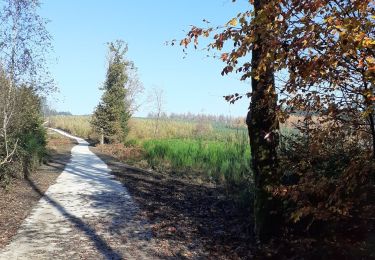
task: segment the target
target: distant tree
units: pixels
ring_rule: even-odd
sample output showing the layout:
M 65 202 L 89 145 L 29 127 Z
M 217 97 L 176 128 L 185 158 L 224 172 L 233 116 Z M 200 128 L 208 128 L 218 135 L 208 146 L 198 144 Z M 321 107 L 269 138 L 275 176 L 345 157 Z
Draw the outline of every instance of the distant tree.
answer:
M 108 44 L 109 51 L 108 56 L 108 66 L 106 80 L 103 87 L 101 88 L 104 92 L 100 102 L 96 108 L 91 122 L 94 129 L 98 134 L 103 135 L 104 143 L 115 143 L 124 142 L 128 132 L 128 121 L 131 116 L 131 105 L 129 102 L 129 91 L 126 87 L 129 80 L 129 72 L 135 67 L 131 61 L 127 60 L 125 56 L 128 49 L 127 45 L 122 39 Z
M 128 79 L 125 85 L 126 91 L 127 91 L 126 100 L 129 105 L 129 110 L 131 115 L 133 115 L 139 108 L 142 104 L 143 103 L 139 102 L 140 98 L 139 98 L 142 93 L 144 92 L 144 88 L 142 83 L 139 79 L 137 72 L 137 68 L 133 66 L 132 68 L 127 71 L 128 75 Z
M 67 111 L 58 111 L 55 109 L 54 109 L 48 104 L 47 99 L 46 97 L 41 97 L 41 109 L 44 118 L 46 119 L 51 116 L 59 115 L 66 116 L 71 116 L 72 114 L 71 112 Z
M 152 109 L 155 120 L 154 133 L 154 137 L 158 136 L 160 124 L 161 119 L 166 116 L 165 112 L 164 111 L 165 101 L 166 103 L 163 89 L 159 88 L 153 88 L 150 93 L 148 97 L 148 102 Z

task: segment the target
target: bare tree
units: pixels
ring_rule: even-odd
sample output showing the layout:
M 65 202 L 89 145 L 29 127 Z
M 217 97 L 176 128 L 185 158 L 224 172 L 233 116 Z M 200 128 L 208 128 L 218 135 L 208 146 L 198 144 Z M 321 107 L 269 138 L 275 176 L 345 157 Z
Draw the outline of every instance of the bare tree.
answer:
M 2 122 L 0 136 L 3 139 L 0 143 L 0 148 L 4 151 L 1 151 L 0 156 L 0 166 L 5 164 L 11 162 L 13 154 L 15 153 L 17 147 L 18 139 L 13 144 L 9 137 L 8 131 L 10 124 L 11 120 L 13 116 L 15 105 L 15 92 L 12 87 L 10 80 L 6 78 L 4 71 L 1 71 L 0 80 L 0 108 L 2 112 L 0 116 Z
M 132 115 L 138 110 L 141 105 L 139 97 L 144 91 L 144 89 L 143 85 L 140 81 L 137 73 L 137 69 L 138 68 L 134 67 L 127 72 L 128 78 L 128 79 L 125 85 L 125 90 L 126 88 L 127 93 L 126 97 L 127 101 L 126 103 L 130 105 L 129 110 Z
M 154 87 L 148 96 L 148 103 L 151 107 L 151 109 L 155 117 L 154 137 L 158 136 L 160 124 L 161 119 L 164 114 L 164 109 L 165 103 L 166 103 L 163 89 L 155 87 Z

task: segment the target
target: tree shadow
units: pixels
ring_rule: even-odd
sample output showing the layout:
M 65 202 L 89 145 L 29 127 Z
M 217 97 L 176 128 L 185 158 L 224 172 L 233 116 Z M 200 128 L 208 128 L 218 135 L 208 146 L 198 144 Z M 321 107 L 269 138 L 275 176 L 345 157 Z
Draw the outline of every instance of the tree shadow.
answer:
M 71 214 L 61 205 L 56 201 L 51 198 L 47 195 L 42 192 L 38 187 L 30 178 L 26 177 L 26 179 L 31 187 L 51 205 L 55 208 L 78 229 L 85 233 L 85 234 L 94 244 L 97 250 L 107 259 L 122 259 L 121 255 L 117 252 L 100 237 L 95 231 L 95 230 L 88 225 L 79 218 Z
M 198 257 L 240 259 L 251 258 L 251 253 L 256 245 L 253 237 L 252 220 L 251 210 L 242 208 L 231 199 L 226 196 L 225 188 L 197 184 L 186 179 L 176 178 L 157 173 L 149 173 L 118 162 L 111 156 L 98 154 L 101 159 L 106 161 L 115 176 L 125 185 L 134 199 L 142 210 L 146 212 L 148 218 L 153 227 L 153 234 L 158 241 L 169 241 L 171 248 L 175 257 L 184 259 L 184 252 L 190 250 Z M 168 255 L 161 255 L 162 258 L 169 259 Z

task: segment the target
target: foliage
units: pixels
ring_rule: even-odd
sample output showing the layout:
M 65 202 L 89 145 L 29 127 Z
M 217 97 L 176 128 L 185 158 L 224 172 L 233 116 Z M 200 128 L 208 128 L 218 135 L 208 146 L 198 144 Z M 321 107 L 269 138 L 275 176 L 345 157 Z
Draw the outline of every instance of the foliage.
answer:
M 23 106 L 17 106 L 13 111 L 13 115 L 10 119 L 8 127 L 9 129 L 9 135 L 7 136 L 8 144 L 17 144 L 16 149 L 14 149 L 14 153 L 7 163 L 0 166 L 0 182 L 5 185 L 11 180 L 11 177 L 22 177 L 35 169 L 42 161 L 45 155 L 45 147 L 46 143 L 45 134 L 45 130 L 42 124 L 42 119 L 40 103 L 40 99 L 33 89 L 28 87 L 23 86 L 16 89 L 17 104 L 23 104 Z M 0 154 L 3 158 L 5 152 L 4 147 L 6 145 L 3 139 L 0 142 L 1 149 Z M 1 91 L 5 91 L 3 85 L 0 86 Z M 1 115 L 0 119 L 3 119 Z
M 274 44 L 278 37 L 279 31 L 275 30 L 278 26 L 277 19 L 280 9 L 279 1 L 254 0 L 249 2 L 253 8 L 252 12 L 245 12 L 232 19 L 223 27 L 204 29 L 193 26 L 184 39 L 179 43 L 186 48 L 193 41 L 196 48 L 200 37 L 209 37 L 215 32 L 212 41 L 207 47 L 208 50 L 216 50 L 221 52 L 221 58 L 226 64 L 222 71 L 222 76 L 234 71 L 242 74 L 241 80 L 245 80 L 251 77 L 252 94 L 247 94 L 251 99 L 246 121 L 250 138 L 252 167 L 255 183 L 254 213 L 255 217 L 255 232 L 258 239 L 267 240 L 274 234 L 278 232 L 279 226 L 279 213 L 278 203 L 272 196 L 266 188 L 269 185 L 273 185 L 279 181 L 278 163 L 276 149 L 278 142 L 278 134 L 279 128 L 278 119 L 276 115 L 277 103 L 274 75 L 275 69 L 274 60 L 268 57 L 275 57 L 276 51 Z M 237 93 L 225 98 L 232 103 L 243 97 Z M 232 53 L 223 52 L 225 42 L 233 43 Z M 251 61 L 247 60 L 239 66 L 239 60 L 246 57 L 251 52 Z
M 22 160 L 24 163 L 24 172 L 27 173 L 32 170 L 41 163 L 41 159 L 44 157 L 45 153 L 46 140 L 45 139 L 45 130 L 42 124 L 43 122 L 41 111 L 41 104 L 40 99 L 31 88 L 21 87 L 17 96 L 19 100 L 17 103 L 24 104 L 19 110 L 18 122 L 15 122 L 16 128 L 14 130 L 19 140 L 20 150 L 18 153 L 23 157 Z
M 373 162 L 375 155 L 374 91 L 375 59 L 375 6 L 372 0 L 350 0 L 338 1 L 316 0 L 311 1 L 273 0 L 269 1 L 251 0 L 249 10 L 240 13 L 223 26 L 203 28 L 193 26 L 185 38 L 180 43 L 185 49 L 192 43 L 196 48 L 200 38 L 205 37 L 212 39 L 206 49 L 220 52 L 214 56 L 219 57 L 225 64 L 222 75 L 234 72 L 241 74 L 241 80 L 252 79 L 252 92 L 243 94 L 235 93 L 224 98 L 232 104 L 244 96 L 251 97 L 250 113 L 248 118 L 250 139 L 253 149 L 263 145 L 258 139 L 264 137 L 270 137 L 277 132 L 277 127 L 269 132 L 263 132 L 264 123 L 268 124 L 273 115 L 271 110 L 276 109 L 277 119 L 283 122 L 296 111 L 304 115 L 304 120 L 295 125 L 302 136 L 302 142 L 281 143 L 288 148 L 290 157 L 283 158 L 282 164 L 286 165 L 284 175 L 290 174 L 298 186 L 285 187 L 281 186 L 276 172 L 272 172 L 273 180 L 269 181 L 261 176 L 259 189 L 267 189 L 269 193 L 278 195 L 288 193 L 297 207 L 291 207 L 293 219 L 298 221 L 301 216 L 328 221 L 333 217 L 339 222 L 360 204 L 366 204 L 368 184 L 374 171 Z M 274 106 L 273 73 L 278 75 L 278 105 Z M 259 154 L 265 158 L 270 156 L 261 149 L 256 152 L 252 151 L 253 159 Z M 264 115 L 257 114 L 252 111 L 259 106 L 265 106 Z M 269 160 L 265 164 L 274 168 L 278 167 Z M 345 185 L 355 188 L 349 192 L 344 190 Z M 251 63 L 247 58 L 249 53 L 253 54 Z M 261 207 L 266 208 L 267 201 L 263 200 Z M 257 222 L 257 205 L 255 205 L 255 219 Z M 372 149 L 372 161 L 368 155 Z M 297 143 L 299 148 L 293 148 Z
M 284 228 L 285 234 L 296 237 L 303 235 L 307 239 L 314 241 L 324 238 L 320 243 L 334 251 L 333 254 L 345 255 L 352 254 L 344 251 L 354 252 L 356 249 L 366 255 L 370 252 L 364 251 L 370 241 L 366 241 L 367 235 L 373 233 L 375 208 L 372 202 L 375 194 L 374 185 L 375 181 L 374 177 L 375 165 L 371 157 L 371 153 L 364 147 L 363 136 L 359 136 L 347 129 L 338 131 L 327 126 L 320 126 L 319 134 L 309 135 L 300 133 L 296 136 L 284 137 L 284 142 L 280 152 L 281 164 L 284 174 L 282 185 L 269 187 L 274 196 L 281 198 L 284 203 L 284 217 L 287 224 Z
M 230 20 L 225 27 L 214 35 L 215 41 L 208 45 L 208 49 L 215 49 L 221 51 L 220 57 L 226 64 L 222 74 L 227 74 L 234 71 L 242 74 L 242 81 L 252 76 L 255 80 L 264 72 L 270 63 L 283 79 L 279 84 L 279 109 L 287 105 L 287 111 L 279 110 L 279 119 L 283 122 L 290 112 L 303 111 L 310 113 L 306 120 L 310 120 L 311 114 L 321 115 L 320 119 L 325 122 L 330 121 L 332 127 L 339 128 L 343 125 L 350 127 L 355 131 L 364 131 L 372 134 L 374 150 L 375 131 L 373 105 L 374 95 L 375 55 L 373 49 L 375 45 L 375 18 L 375 9 L 373 1 L 369 0 L 361 1 L 330 1 L 316 0 L 314 1 L 269 1 L 263 8 L 255 21 L 255 12 L 251 10 L 241 13 L 236 17 Z M 256 41 L 258 37 L 254 32 L 255 28 L 260 25 L 268 27 L 262 32 L 268 47 L 262 55 L 260 64 L 254 71 L 251 63 L 247 61 L 241 62 L 241 57 L 245 57 L 251 51 L 258 48 Z M 208 37 L 213 33 L 215 28 L 204 29 L 193 26 L 187 37 L 180 42 L 186 47 L 194 38 L 194 44 L 198 45 L 198 38 L 202 36 Z M 243 96 L 237 93 L 224 98 L 233 103 Z M 225 42 L 233 43 L 233 48 L 231 52 L 226 52 Z M 264 23 L 272 18 L 276 21 L 268 25 Z
M 0 30 L 1 38 L 0 57 L 2 69 L 8 74 L 13 84 L 26 84 L 43 93 L 54 89 L 48 74 L 46 63 L 46 56 L 51 49 L 51 37 L 49 33 L 46 29 L 46 20 L 37 13 L 40 6 L 39 0 L 3 0 L 0 12 L 0 22 L 1 20 Z
M 125 55 L 127 51 L 127 44 L 122 41 L 118 40 L 108 44 L 109 50 L 109 62 L 106 81 L 103 87 L 104 92 L 101 101 L 95 110 L 92 120 L 92 125 L 96 133 L 100 135 L 103 134 L 105 143 L 115 143 L 124 142 L 125 138 L 128 133 L 128 121 L 131 115 L 130 106 L 128 102 L 128 91 L 125 87 L 129 79 L 128 72 L 133 69 L 133 63 L 125 59 Z
M 40 115 L 40 94 L 49 92 L 53 87 L 48 79 L 44 59 L 50 48 L 50 36 L 45 27 L 46 21 L 38 15 L 39 1 L 35 0 L 26 1 L 22 0 L 6 0 L 2 2 L 0 13 L 0 32 L 1 36 L 0 51 L 0 108 L 1 112 L 0 119 L 1 123 L 0 130 L 0 181 L 4 183 L 8 182 L 12 176 L 28 173 L 38 163 L 44 155 L 45 135 Z
M 373 1 L 317 1 L 307 4 L 304 0 L 294 4 L 293 8 L 285 5 L 286 10 L 283 16 L 284 21 L 288 26 L 281 38 L 284 44 L 283 54 L 284 58 L 283 62 L 277 61 L 280 67 L 285 66 L 289 71 L 289 77 L 280 91 L 288 93 L 287 97 L 280 99 L 280 103 L 292 106 L 292 110 L 302 110 L 310 113 L 306 118 L 307 123 L 311 124 L 311 114 L 319 115 L 319 123 L 327 125 L 338 131 L 343 128 L 356 132 L 364 132 L 371 133 L 372 137 L 373 153 L 375 157 L 375 136 L 373 96 L 375 55 L 373 51 L 375 44 L 375 7 Z

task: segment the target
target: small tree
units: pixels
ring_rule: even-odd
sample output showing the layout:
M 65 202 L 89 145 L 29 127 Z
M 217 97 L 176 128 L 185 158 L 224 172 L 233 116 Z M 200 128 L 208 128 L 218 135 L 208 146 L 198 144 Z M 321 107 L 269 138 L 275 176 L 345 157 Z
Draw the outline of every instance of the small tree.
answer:
M 134 69 L 133 63 L 125 58 L 125 55 L 128 49 L 127 45 L 124 41 L 118 40 L 108 44 L 109 52 L 108 58 L 109 62 L 107 72 L 106 80 L 102 89 L 104 92 L 101 100 L 94 112 L 93 118 L 91 122 L 94 129 L 98 134 L 102 135 L 105 143 L 113 143 L 124 142 L 125 139 L 128 132 L 128 121 L 131 116 L 131 105 L 128 98 L 129 92 L 126 86 L 129 80 L 129 72 Z
M 165 115 L 164 110 L 165 100 L 164 93 L 163 89 L 159 88 L 153 88 L 150 93 L 148 97 L 148 102 L 151 106 L 155 120 L 154 131 L 154 137 L 158 136 L 159 133 L 160 123 L 161 118 Z

